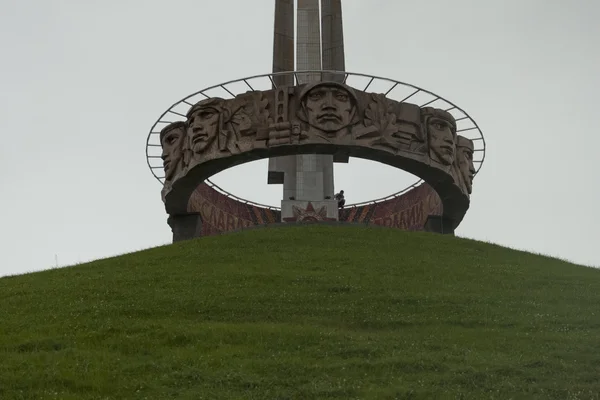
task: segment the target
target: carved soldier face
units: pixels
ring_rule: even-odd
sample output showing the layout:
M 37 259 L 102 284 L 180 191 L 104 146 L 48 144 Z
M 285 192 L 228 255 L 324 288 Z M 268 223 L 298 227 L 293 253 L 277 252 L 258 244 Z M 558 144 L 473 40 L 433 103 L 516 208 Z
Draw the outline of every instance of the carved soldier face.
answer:
M 341 129 L 350 125 L 355 111 L 353 99 L 348 91 L 339 86 L 327 85 L 317 85 L 308 92 L 303 100 L 309 124 L 314 127 L 329 134 L 334 134 Z
M 195 153 L 200 153 L 204 151 L 213 143 L 217 136 L 220 111 L 216 107 L 207 105 L 208 106 L 200 106 L 191 113 L 188 118 L 188 132 L 191 150 Z
M 475 173 L 475 169 L 473 161 L 474 147 L 472 141 L 461 136 L 458 136 L 457 145 L 457 165 L 468 193 L 471 194 L 472 190 L 472 184 Z
M 167 126 L 162 130 L 160 135 L 161 141 L 163 166 L 165 174 L 165 180 L 171 180 L 177 169 L 177 166 L 182 157 L 182 149 L 186 132 L 186 127 L 184 122 L 177 122 Z
M 449 114 L 441 110 L 434 110 L 434 112 L 425 119 L 425 123 L 428 135 L 428 141 L 430 152 L 430 157 L 434 160 L 446 165 L 450 165 L 454 162 L 456 149 L 456 145 L 455 126 Z

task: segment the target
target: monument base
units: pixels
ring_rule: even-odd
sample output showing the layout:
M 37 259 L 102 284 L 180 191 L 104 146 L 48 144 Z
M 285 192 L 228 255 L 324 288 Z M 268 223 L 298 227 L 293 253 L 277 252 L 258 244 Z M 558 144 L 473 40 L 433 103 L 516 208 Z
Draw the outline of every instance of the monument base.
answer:
M 171 228 L 173 235 L 173 242 L 176 242 L 196 238 L 202 236 L 202 219 L 200 214 L 185 214 L 187 215 L 168 216 L 167 222 Z
M 282 222 L 309 222 L 332 221 L 338 221 L 338 206 L 336 200 L 322 200 L 318 201 L 298 200 L 282 200 L 281 205 L 281 212 Z
M 453 221 L 446 217 L 439 215 L 429 215 L 426 221 L 424 226 L 424 230 L 428 232 L 433 232 L 443 234 L 447 234 L 454 235 Z

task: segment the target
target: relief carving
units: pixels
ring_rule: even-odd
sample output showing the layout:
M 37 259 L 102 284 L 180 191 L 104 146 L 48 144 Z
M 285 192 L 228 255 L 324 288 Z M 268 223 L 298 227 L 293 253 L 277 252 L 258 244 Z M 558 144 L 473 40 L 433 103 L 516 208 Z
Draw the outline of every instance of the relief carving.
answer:
M 277 88 L 274 92 L 274 102 L 269 120 L 268 133 L 268 146 L 273 146 L 289 144 L 292 142 L 292 125 L 289 119 L 289 107 L 290 87 L 283 86 Z
M 213 98 L 202 100 L 191 107 L 187 114 L 187 121 L 169 124 L 160 133 L 163 163 L 166 177 L 163 198 L 176 191 L 180 177 L 185 191 L 196 183 L 190 180 L 204 179 L 214 172 L 252 159 L 290 154 L 290 149 L 279 149 L 280 146 L 296 146 L 292 151 L 331 152 L 343 151 L 350 156 L 378 159 L 422 177 L 441 190 L 454 193 L 442 198 L 447 202 L 455 201 L 446 212 L 450 213 L 468 206 L 468 196 L 471 192 L 475 169 L 473 163 L 473 141 L 457 135 L 456 121 L 451 114 L 443 110 L 390 100 L 383 94 L 363 92 L 337 82 L 316 82 L 299 86 L 280 86 L 272 90 L 246 92 L 231 99 Z M 204 172 L 201 164 L 218 159 L 214 164 Z
M 266 130 L 268 119 L 268 101 L 261 92 L 248 92 L 230 100 L 219 98 L 214 98 L 202 100 L 191 107 L 187 114 L 188 132 L 188 140 L 190 144 L 190 148 L 197 162 L 202 162 L 200 158 L 216 158 L 251 150 L 254 140 L 251 136 L 256 136 L 260 130 Z
M 415 153 L 426 154 L 426 139 L 421 124 L 421 108 L 415 104 L 407 103 L 394 103 L 394 112 L 396 116 L 396 124 L 398 131 L 394 136 L 397 140 L 399 149 Z
M 372 139 L 367 145 L 377 148 L 382 148 L 397 154 L 400 152 L 407 152 L 425 154 L 427 151 L 426 143 L 421 126 L 421 108 L 415 104 L 405 103 L 398 103 L 390 101 L 382 94 L 377 94 L 371 93 L 370 98 L 371 100 L 365 111 L 364 127 L 356 136 L 356 140 L 368 139 Z
M 285 222 L 308 222 L 331 221 L 335 221 L 337 218 L 332 218 L 327 216 L 327 206 L 322 206 L 316 211 L 312 202 L 308 202 L 306 209 L 303 209 L 294 205 L 292 207 L 293 217 L 284 217 L 283 220 Z
M 228 133 L 225 129 L 224 122 L 228 117 L 227 112 L 224 106 L 225 100 L 220 98 L 212 98 L 203 100 L 191 107 L 187 114 L 188 134 L 189 147 L 194 155 L 199 155 L 212 152 L 216 138 L 219 137 L 218 149 L 221 150 L 227 142 L 221 138 L 224 134 L 226 137 Z
M 331 144 L 337 139 L 351 139 L 350 128 L 359 122 L 358 107 L 358 99 L 353 89 L 348 86 L 335 82 L 318 82 L 304 86 L 299 96 L 300 102 L 297 114 L 298 118 L 308 126 L 307 137 L 314 138 Z
M 162 149 L 161 157 L 163 161 L 163 165 L 165 176 L 165 181 L 171 181 L 177 173 L 181 172 L 184 167 L 184 158 L 183 156 L 184 144 L 186 140 L 187 128 L 187 124 L 182 121 L 178 121 L 166 125 L 160 132 L 159 136 Z
M 458 183 L 468 195 L 472 193 L 472 185 L 476 170 L 473 162 L 474 146 L 473 141 L 462 136 L 457 136 L 457 148 L 455 165 L 458 173 Z
M 430 107 L 423 107 L 421 111 L 422 126 L 426 134 L 430 158 L 433 162 L 445 167 L 451 166 L 455 160 L 456 148 L 456 123 L 454 117 L 449 113 L 443 110 Z
M 229 112 L 231 116 L 230 121 L 230 129 L 233 133 L 233 137 L 228 137 L 224 140 L 230 141 L 235 138 L 235 147 L 230 142 L 225 146 L 231 153 L 248 151 L 252 149 L 253 143 L 258 136 L 264 136 L 263 131 L 266 131 L 269 119 L 269 115 L 268 106 L 269 102 L 262 92 L 248 92 L 238 96 L 232 101 Z
M 394 135 L 398 130 L 396 123 L 396 116 L 392 111 L 391 102 L 382 94 L 370 93 L 370 101 L 365 110 L 364 121 L 364 125 L 357 129 L 355 136 L 357 140 L 372 139 L 368 145 L 375 147 L 379 147 L 396 152 L 398 148 Z

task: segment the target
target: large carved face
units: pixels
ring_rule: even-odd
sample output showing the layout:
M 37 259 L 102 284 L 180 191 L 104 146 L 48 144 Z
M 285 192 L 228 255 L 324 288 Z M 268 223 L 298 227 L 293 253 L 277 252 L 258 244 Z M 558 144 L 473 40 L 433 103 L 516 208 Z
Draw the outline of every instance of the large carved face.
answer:
M 351 93 L 342 86 L 332 84 L 324 83 L 315 86 L 304 95 L 302 101 L 307 120 L 310 125 L 326 133 L 330 136 L 342 129 L 350 125 L 356 112 L 355 100 Z
M 207 149 L 214 141 L 217 137 L 219 128 L 219 118 L 222 110 L 217 104 L 216 99 L 210 99 L 198 103 L 192 108 L 188 114 L 188 136 L 190 143 L 190 147 L 194 153 L 201 153 Z
M 183 122 L 176 122 L 166 126 L 166 127 L 161 130 L 160 134 L 160 138 L 162 149 L 162 153 L 161 157 L 163 161 L 163 166 L 165 174 L 165 180 L 171 180 L 177 169 L 178 164 L 182 158 L 182 149 L 186 133 L 186 124 Z
M 425 127 L 427 132 L 428 142 L 430 153 L 430 157 L 434 160 L 444 165 L 450 165 L 454 162 L 456 150 L 456 131 L 454 119 L 450 114 L 442 110 L 435 109 L 431 109 L 426 112 L 424 120 Z
M 472 184 L 475 173 L 475 169 L 473 160 L 474 146 L 472 141 L 462 136 L 458 136 L 457 145 L 457 166 L 468 193 L 471 194 L 472 190 Z

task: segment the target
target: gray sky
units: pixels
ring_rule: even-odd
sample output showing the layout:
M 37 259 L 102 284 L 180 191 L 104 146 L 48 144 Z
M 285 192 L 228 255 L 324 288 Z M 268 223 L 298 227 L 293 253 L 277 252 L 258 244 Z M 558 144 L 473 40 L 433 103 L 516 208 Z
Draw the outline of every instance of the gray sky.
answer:
M 72 0 L 0 0 L 0 43 L 3 50 L 1 67 L 0 118 L 4 143 L 0 150 L 2 189 L 0 199 L 0 276 L 49 268 L 56 264 L 67 265 L 170 243 L 171 235 L 160 195 L 161 188 L 146 166 L 145 141 L 150 126 L 172 103 L 197 90 L 229 80 L 271 72 L 274 0 L 167 1 L 127 0 L 105 2 Z M 482 128 L 488 145 L 484 166 L 475 180 L 471 208 L 457 231 L 458 235 L 564 258 L 582 264 L 600 266 L 600 232 L 598 168 L 593 162 L 600 147 L 599 129 L 596 119 L 600 104 L 600 3 L 596 0 L 441 0 L 419 1 L 391 0 L 343 0 L 346 70 L 393 78 L 430 90 L 464 108 Z M 389 195 L 413 180 L 410 175 L 370 161 L 352 159 L 348 165 L 336 165 L 336 189 L 344 189 L 349 203 Z M 235 195 L 278 206 L 282 186 L 266 186 L 267 160 L 262 160 L 218 174 L 213 180 Z

